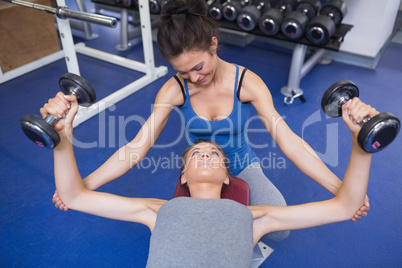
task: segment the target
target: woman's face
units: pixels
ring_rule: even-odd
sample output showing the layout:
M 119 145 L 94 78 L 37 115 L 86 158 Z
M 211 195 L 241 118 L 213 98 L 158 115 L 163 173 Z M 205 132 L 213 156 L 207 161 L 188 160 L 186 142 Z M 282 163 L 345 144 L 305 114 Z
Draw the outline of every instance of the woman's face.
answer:
M 181 178 L 181 182 L 182 184 L 186 183 L 190 184 L 194 182 L 206 182 L 223 185 L 223 183 L 228 184 L 229 182 L 229 178 L 227 172 L 227 168 L 225 163 L 226 159 L 222 151 L 221 151 L 216 147 L 212 144 L 208 143 L 200 143 L 195 145 L 187 154 L 186 161 L 186 166 L 183 174 Z
M 216 47 L 218 46 L 212 45 L 210 51 L 204 51 L 194 50 L 186 52 L 175 58 L 174 58 L 169 61 L 173 68 L 185 79 L 189 80 L 193 83 L 196 83 L 201 85 L 205 85 L 209 84 L 212 80 L 214 76 L 216 69 L 217 62 Z

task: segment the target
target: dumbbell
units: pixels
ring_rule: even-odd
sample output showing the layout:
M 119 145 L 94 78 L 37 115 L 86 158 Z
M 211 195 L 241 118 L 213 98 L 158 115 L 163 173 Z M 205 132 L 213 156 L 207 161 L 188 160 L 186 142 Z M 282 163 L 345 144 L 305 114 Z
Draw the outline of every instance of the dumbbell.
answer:
M 206 0 L 208 8 L 208 15 L 216 21 L 219 21 L 223 19 L 223 6 L 222 4 L 224 0 Z
M 52 149 L 58 145 L 60 141 L 60 138 L 57 132 L 53 127 L 57 122 L 58 118 L 52 115 L 49 115 L 44 119 L 32 114 L 26 114 L 21 118 L 19 122 L 23 131 L 27 137 L 40 146 Z M 90 84 L 83 78 L 77 75 L 70 73 L 65 73 L 59 80 L 59 84 L 60 88 L 65 95 L 75 95 L 79 104 L 82 106 L 87 107 L 94 103 L 96 99 L 96 95 L 94 90 Z
M 275 3 L 274 8 L 269 9 L 263 13 L 259 21 L 259 28 L 265 35 L 272 36 L 276 35 L 280 30 L 280 26 L 282 23 L 284 16 L 293 10 L 296 6 L 298 0 L 280 0 Z
M 400 121 L 397 117 L 390 113 L 381 113 L 371 118 L 366 118 L 360 122 L 361 128 L 358 135 L 358 144 L 365 152 L 372 153 L 378 152 L 386 147 L 395 139 L 399 132 L 400 128 Z M 328 88 L 324 94 L 321 101 L 321 108 L 329 117 L 340 117 L 342 114 L 342 106 L 350 100 L 359 96 L 359 89 L 354 83 L 348 80 L 342 80 L 335 83 Z
M 309 21 L 317 15 L 321 7 L 321 3 L 320 0 L 300 0 L 296 7 L 296 10 L 289 13 L 284 19 L 281 26 L 281 30 L 283 35 L 288 39 L 293 40 L 297 40 L 301 38 L 304 34 Z
M 311 43 L 319 45 L 323 45 L 327 43 L 335 32 L 336 26 L 340 24 L 344 17 L 347 13 L 347 7 L 344 1 L 338 0 L 330 0 L 321 8 L 320 15 L 313 18 L 307 27 L 306 32 L 306 37 Z
M 149 9 L 151 14 L 160 14 L 161 11 L 164 5 L 166 4 L 167 0 L 149 0 Z
M 245 6 L 237 17 L 237 23 L 239 27 L 245 31 L 250 31 L 254 29 L 258 24 L 261 16 L 263 12 L 271 8 L 271 0 L 259 0 L 256 4 Z
M 238 15 L 244 6 L 251 4 L 251 0 L 228 0 L 227 2 L 223 4 L 223 16 L 226 20 L 231 21 L 235 21 Z

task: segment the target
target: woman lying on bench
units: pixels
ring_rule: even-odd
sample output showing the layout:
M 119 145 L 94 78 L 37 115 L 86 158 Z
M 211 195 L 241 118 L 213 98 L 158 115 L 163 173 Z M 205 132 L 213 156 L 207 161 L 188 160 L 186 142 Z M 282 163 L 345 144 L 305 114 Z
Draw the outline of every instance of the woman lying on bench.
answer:
M 253 247 L 263 235 L 275 231 L 307 228 L 336 222 L 349 220 L 364 202 L 368 182 L 371 156 L 363 151 L 357 144 L 357 137 L 360 127 L 356 122 L 367 116 L 372 117 L 379 113 L 356 98 L 342 107 L 343 119 L 353 134 L 351 155 L 341 188 L 335 197 L 329 200 L 285 207 L 260 205 L 247 207 L 231 200 L 221 199 L 222 186 L 231 183 L 225 155 L 218 145 L 210 141 L 198 141 L 183 152 L 180 180 L 189 190 L 191 197 L 180 197 L 169 201 L 156 199 L 132 198 L 88 190 L 84 186 L 75 160 L 72 143 L 72 122 L 79 106 L 74 96 L 64 96 L 65 100 L 53 99 L 43 109 L 50 113 L 67 106 L 61 102 L 68 100 L 70 108 L 65 119 L 60 120 L 55 126 L 61 138 L 60 144 L 54 149 L 55 177 L 56 187 L 60 197 L 70 209 L 113 219 L 141 223 L 149 227 L 152 233 L 147 267 L 192 267 L 198 265 L 205 267 L 250 267 Z

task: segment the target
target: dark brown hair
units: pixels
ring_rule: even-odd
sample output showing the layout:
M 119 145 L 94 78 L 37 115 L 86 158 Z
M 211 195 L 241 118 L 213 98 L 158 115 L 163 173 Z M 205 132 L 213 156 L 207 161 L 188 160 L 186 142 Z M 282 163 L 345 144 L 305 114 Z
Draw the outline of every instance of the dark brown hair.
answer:
M 211 18 L 207 16 L 207 6 L 205 0 L 168 0 L 164 6 L 161 13 L 161 24 L 158 31 L 157 40 L 160 52 L 162 56 L 165 60 L 169 60 L 191 50 L 209 51 L 212 44 L 212 37 L 218 37 L 218 24 Z
M 190 194 L 189 189 L 187 185 L 187 183 L 183 184 L 181 184 L 181 177 L 184 173 L 185 170 L 187 166 L 187 160 L 189 152 L 197 145 L 201 143 L 208 143 L 212 145 L 217 148 L 219 152 L 221 152 L 223 159 L 224 164 L 226 169 L 226 173 L 229 178 L 229 184 L 230 182 L 232 177 L 231 172 L 229 168 L 229 165 L 228 160 L 223 150 L 220 146 L 220 145 L 213 141 L 209 140 L 202 139 L 198 139 L 184 151 L 181 158 L 181 164 L 179 180 L 180 185 L 185 188 L 188 193 Z M 224 184 L 223 184 L 222 189 L 223 191 L 226 185 Z

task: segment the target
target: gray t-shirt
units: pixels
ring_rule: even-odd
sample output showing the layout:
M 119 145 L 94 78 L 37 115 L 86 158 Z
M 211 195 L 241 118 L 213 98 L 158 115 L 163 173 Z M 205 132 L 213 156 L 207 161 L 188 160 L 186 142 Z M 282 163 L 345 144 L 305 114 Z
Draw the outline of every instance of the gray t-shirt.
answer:
M 252 258 L 253 242 L 253 219 L 251 211 L 245 206 L 232 200 L 224 199 L 217 200 L 192 198 L 188 197 L 179 197 L 166 202 L 159 210 L 155 226 L 151 238 L 147 267 L 151 268 L 172 267 L 231 267 L 250 267 Z

